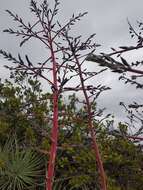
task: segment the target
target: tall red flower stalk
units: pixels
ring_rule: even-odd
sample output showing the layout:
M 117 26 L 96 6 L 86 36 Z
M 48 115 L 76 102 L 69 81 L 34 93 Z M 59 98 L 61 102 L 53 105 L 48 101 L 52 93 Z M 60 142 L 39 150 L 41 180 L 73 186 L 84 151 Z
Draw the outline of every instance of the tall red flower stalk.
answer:
M 50 41 L 49 41 L 51 53 L 51 58 L 53 66 L 53 125 L 51 133 L 51 147 L 49 155 L 50 158 L 49 158 L 47 174 L 46 185 L 46 190 L 52 190 L 52 186 L 54 173 L 55 163 L 57 150 L 58 132 L 58 88 L 57 75 L 56 60 L 53 47 L 52 40 L 50 36 Z
M 104 170 L 103 164 L 100 153 L 97 142 L 96 137 L 95 128 L 93 126 L 93 121 L 92 123 L 93 118 L 91 108 L 91 103 L 90 103 L 86 88 L 85 89 L 84 78 L 82 72 L 81 66 L 78 59 L 76 55 L 73 56 L 75 56 L 75 60 L 77 64 L 79 72 L 79 76 L 81 83 L 82 88 L 85 99 L 86 105 L 88 116 L 88 126 L 90 133 L 92 139 L 93 147 L 95 154 L 98 167 L 100 176 L 100 180 L 101 190 L 107 190 L 106 176 Z

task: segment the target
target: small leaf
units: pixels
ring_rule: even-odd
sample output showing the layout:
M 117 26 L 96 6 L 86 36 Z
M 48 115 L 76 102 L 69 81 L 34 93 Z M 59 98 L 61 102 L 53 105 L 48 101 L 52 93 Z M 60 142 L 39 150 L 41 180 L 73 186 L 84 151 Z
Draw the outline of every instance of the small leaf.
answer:
M 123 57 L 120 57 L 122 62 L 125 66 L 130 67 L 130 66 L 127 62 Z
M 22 64 L 23 66 L 24 63 L 22 59 L 21 58 L 20 54 L 18 54 L 18 57 L 21 65 Z
M 31 36 L 27 38 L 25 38 L 22 42 L 21 40 L 20 46 L 21 48 L 23 44 L 31 38 Z
M 129 49 L 128 48 L 127 46 L 121 46 L 118 48 L 125 50 Z
M 3 30 L 3 32 L 10 32 L 8 31 L 10 30 L 7 29 Z
M 111 47 L 111 50 L 115 51 L 117 50 Z
M 27 55 L 25 55 L 26 60 L 28 63 L 29 68 L 30 67 L 33 66 L 32 62 L 30 61 Z

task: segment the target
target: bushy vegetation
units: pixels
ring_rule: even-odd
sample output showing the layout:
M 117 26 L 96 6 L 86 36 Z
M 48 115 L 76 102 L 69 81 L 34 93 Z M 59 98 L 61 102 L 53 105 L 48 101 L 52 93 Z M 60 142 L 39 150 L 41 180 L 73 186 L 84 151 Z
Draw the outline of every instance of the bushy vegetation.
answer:
M 3 83 L 1 81 L 1 91 L 0 95 L 1 99 L 0 104 L 0 140 L 1 147 L 0 162 L 0 171 L 1 176 L 0 185 L 0 189 L 23 189 L 27 188 L 31 189 L 31 184 L 34 189 L 44 189 L 45 176 L 47 155 L 49 154 L 50 146 L 50 141 L 49 132 L 51 128 L 51 112 L 52 106 L 50 94 L 43 93 L 40 86 L 40 82 L 29 79 L 24 88 L 22 84 L 25 83 L 25 79 L 18 84 L 13 84 L 7 81 Z M 79 99 L 74 95 L 69 96 L 69 101 L 65 104 L 62 97 L 59 100 L 59 104 L 60 110 L 59 115 L 61 116 L 59 130 L 59 139 L 57 156 L 56 161 L 55 181 L 54 184 L 55 188 L 60 189 L 100 189 L 98 181 L 98 170 L 94 153 L 91 148 L 92 144 L 92 140 L 87 129 L 87 119 L 85 115 L 84 107 L 77 108 Z M 143 184 L 142 175 L 142 161 L 143 159 L 142 146 L 133 142 L 132 140 L 128 139 L 128 126 L 120 123 L 117 128 L 111 134 L 110 128 L 113 123 L 111 119 L 106 118 L 105 122 L 99 122 L 99 120 L 94 119 L 94 127 L 97 132 L 97 139 L 100 149 L 108 181 L 108 189 L 141 189 Z M 94 108 L 97 112 L 96 104 Z

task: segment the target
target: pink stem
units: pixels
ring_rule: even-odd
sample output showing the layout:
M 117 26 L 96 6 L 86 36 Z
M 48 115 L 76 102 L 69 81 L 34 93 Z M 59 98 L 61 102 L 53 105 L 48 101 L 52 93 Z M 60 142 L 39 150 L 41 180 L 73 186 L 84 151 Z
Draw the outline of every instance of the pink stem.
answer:
M 142 142 L 143 138 L 143 137 L 130 136 L 126 136 L 127 138 L 135 140 L 141 140 Z
M 52 41 L 53 40 L 49 41 L 50 45 L 51 52 L 51 56 L 53 65 L 53 82 L 54 86 L 53 95 L 53 125 L 51 133 L 51 142 L 52 140 L 50 151 L 50 155 L 47 172 L 46 185 L 46 190 L 52 190 L 53 179 L 54 175 L 55 163 L 57 151 L 58 132 L 58 89 L 57 82 L 56 61 L 53 48 Z
M 79 75 L 81 82 L 82 89 L 84 94 L 87 106 L 88 120 L 88 125 L 92 140 L 93 144 L 93 148 L 95 152 L 96 158 L 97 163 L 100 175 L 101 181 L 100 180 L 101 190 L 107 190 L 106 180 L 106 176 L 104 170 L 102 161 L 99 150 L 98 145 L 96 139 L 95 129 L 94 129 L 92 121 L 91 104 L 90 104 L 86 89 L 84 83 L 84 79 L 83 79 L 81 67 L 77 57 L 76 56 L 75 54 L 75 59 L 78 66 L 79 71 Z

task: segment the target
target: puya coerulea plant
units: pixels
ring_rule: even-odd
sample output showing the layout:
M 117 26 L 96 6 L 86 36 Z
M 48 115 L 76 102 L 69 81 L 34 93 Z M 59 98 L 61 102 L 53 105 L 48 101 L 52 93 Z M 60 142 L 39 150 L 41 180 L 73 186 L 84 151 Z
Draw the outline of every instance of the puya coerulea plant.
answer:
M 49 2 L 45 0 L 40 4 L 33 0 L 31 0 L 30 7 L 31 12 L 35 15 L 35 22 L 31 24 L 29 21 L 27 25 L 17 14 L 15 14 L 7 9 L 7 11 L 12 18 L 19 24 L 19 29 L 17 30 L 10 28 L 3 31 L 15 35 L 22 38 L 20 45 L 20 47 L 24 45 L 33 38 L 39 40 L 46 47 L 47 51 L 47 57 L 45 61 L 40 63 L 34 63 L 30 60 L 29 55 L 25 55 L 25 60 L 19 53 L 17 58 L 13 57 L 11 53 L 8 53 L 3 50 L 0 50 L 0 54 L 2 54 L 7 60 L 12 61 L 16 65 L 11 67 L 6 66 L 12 70 L 16 70 L 21 71 L 29 75 L 36 77 L 40 77 L 44 79 L 47 83 L 51 90 L 53 100 L 52 123 L 51 133 L 50 137 L 51 145 L 49 153 L 49 160 L 47 166 L 47 171 L 45 183 L 46 183 L 46 190 L 51 190 L 54 178 L 55 167 L 56 163 L 56 157 L 58 145 L 58 134 L 59 130 L 58 115 L 58 101 L 60 96 L 65 92 L 70 91 L 79 92 L 83 92 L 84 98 L 81 102 L 83 103 L 85 108 L 88 126 L 89 134 L 92 140 L 92 147 L 95 153 L 98 168 L 99 176 L 100 189 L 105 190 L 107 189 L 106 183 L 106 179 L 102 161 L 96 139 L 96 130 L 93 124 L 94 118 L 97 114 L 94 110 L 94 104 L 96 99 L 102 91 L 110 89 L 106 86 L 89 84 L 91 79 L 106 69 L 103 69 L 97 72 L 89 72 L 85 63 L 86 58 L 89 54 L 93 54 L 96 49 L 99 45 L 92 42 L 95 35 L 93 34 L 83 41 L 81 35 L 75 37 L 71 36 L 72 32 L 72 28 L 81 18 L 87 14 L 87 12 L 83 13 L 79 13 L 76 17 L 74 13 L 67 23 L 61 24 L 59 20 L 57 20 L 57 16 L 59 12 L 59 0 L 54 0 L 54 4 L 53 8 L 50 8 Z

